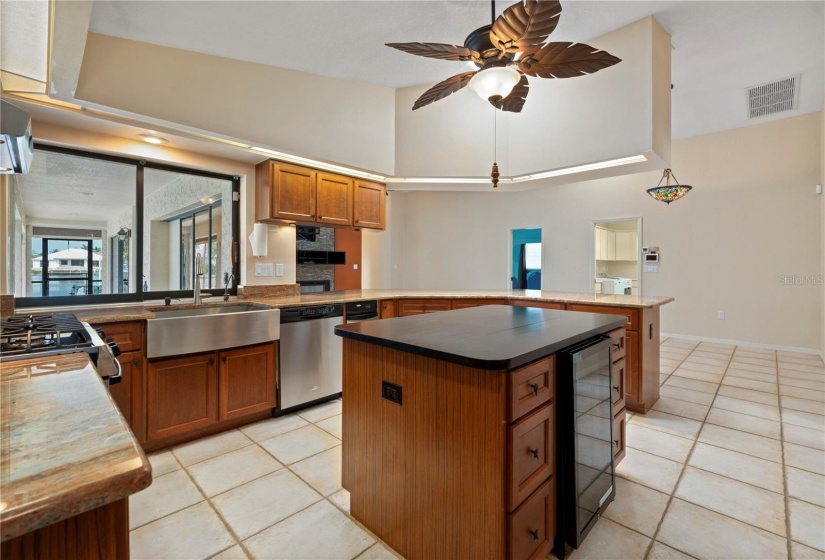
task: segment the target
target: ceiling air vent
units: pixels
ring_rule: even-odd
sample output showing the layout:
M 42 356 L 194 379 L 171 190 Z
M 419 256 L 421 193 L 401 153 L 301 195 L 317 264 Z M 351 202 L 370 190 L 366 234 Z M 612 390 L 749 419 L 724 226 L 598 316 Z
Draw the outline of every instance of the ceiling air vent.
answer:
M 798 102 L 800 74 L 777 81 L 746 88 L 745 92 L 748 105 L 748 118 L 755 118 L 796 109 Z

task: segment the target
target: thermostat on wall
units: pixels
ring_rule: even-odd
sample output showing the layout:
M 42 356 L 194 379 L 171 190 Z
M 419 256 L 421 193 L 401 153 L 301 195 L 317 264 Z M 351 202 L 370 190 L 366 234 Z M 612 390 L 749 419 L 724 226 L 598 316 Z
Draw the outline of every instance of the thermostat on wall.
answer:
M 649 252 L 649 248 L 645 246 L 646 247 L 642 247 L 642 253 L 646 253 L 645 254 Z
M 657 253 L 648 253 L 644 255 L 644 262 L 648 263 L 653 262 L 659 262 L 659 254 Z

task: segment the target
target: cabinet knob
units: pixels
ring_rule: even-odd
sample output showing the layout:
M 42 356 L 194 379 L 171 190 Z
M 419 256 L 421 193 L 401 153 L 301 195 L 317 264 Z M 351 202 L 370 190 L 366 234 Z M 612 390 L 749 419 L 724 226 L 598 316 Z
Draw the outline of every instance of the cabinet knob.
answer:
M 210 358 L 208 363 L 210 366 L 214 366 L 215 364 L 215 360 L 214 358 Z
M 221 359 L 222 363 L 227 363 L 227 357 L 225 356 L 224 355 Z
M 138 358 L 136 358 L 132 360 L 132 364 L 135 366 L 139 366 L 140 364 L 140 359 Z
M 618 393 L 620 393 L 620 389 L 619 386 L 613 386 L 613 389 Z
M 539 386 L 538 384 L 530 384 L 530 387 L 535 396 L 538 396 Z
M 614 439 L 613 442 L 616 447 L 619 447 L 619 441 L 618 439 Z
M 532 458 L 538 459 L 539 455 L 538 450 L 537 448 L 533 449 L 534 448 L 528 448 L 528 452 L 534 457 Z
M 538 530 L 529 530 L 529 532 L 534 540 L 539 540 L 539 534 Z

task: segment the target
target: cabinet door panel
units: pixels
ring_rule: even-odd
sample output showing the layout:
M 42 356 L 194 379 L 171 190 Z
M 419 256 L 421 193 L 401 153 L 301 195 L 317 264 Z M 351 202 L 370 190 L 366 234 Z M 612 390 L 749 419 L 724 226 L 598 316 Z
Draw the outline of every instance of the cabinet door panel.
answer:
M 508 511 L 512 511 L 543 483 L 554 472 L 555 462 L 555 415 L 552 401 L 524 417 L 515 424 L 508 428 L 509 480 Z
M 272 218 L 303 221 L 315 221 L 315 215 L 316 173 L 310 169 L 278 164 L 272 164 L 272 183 L 274 187 L 271 194 L 272 198 Z
M 556 524 L 556 484 L 553 480 L 546 482 L 513 513 L 508 516 L 508 545 L 507 560 L 540 560 L 548 557 L 555 536 Z
M 447 299 L 439 300 L 440 299 L 428 300 L 400 299 L 397 304 L 398 316 L 406 316 L 443 311 L 447 311 L 451 309 L 451 300 Z
M 275 379 L 275 344 L 263 344 L 254 346 L 229 350 L 220 352 L 219 409 L 218 420 L 228 420 L 248 415 L 275 407 L 276 394 Z
M 353 222 L 352 218 L 353 206 L 353 180 L 349 178 L 325 173 L 317 173 L 316 180 L 316 222 L 335 225 L 351 226 Z
M 385 229 L 386 188 L 381 184 L 355 180 L 354 186 L 354 206 L 353 225 L 358 228 L 362 228 Z
M 217 421 L 217 376 L 214 352 L 148 363 L 147 377 L 147 440 L 151 441 L 205 427 Z
M 396 317 L 396 301 L 392 300 L 382 300 L 380 303 L 380 318 L 383 319 Z

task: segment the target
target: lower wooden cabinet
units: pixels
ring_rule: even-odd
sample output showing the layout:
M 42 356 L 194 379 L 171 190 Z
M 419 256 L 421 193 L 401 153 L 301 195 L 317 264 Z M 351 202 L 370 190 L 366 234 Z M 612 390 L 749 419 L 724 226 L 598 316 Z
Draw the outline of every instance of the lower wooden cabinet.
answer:
M 141 396 L 141 375 L 143 359 L 140 351 L 121 353 L 117 360 L 121 364 L 122 378 L 120 383 L 109 386 L 110 394 L 132 430 L 140 439 L 137 427 L 139 423 Z
M 449 311 L 452 307 L 452 300 L 448 299 L 401 299 L 397 301 L 397 316 L 405 316 L 444 311 Z
M 553 403 L 549 403 L 527 415 L 507 429 L 509 446 L 508 454 L 510 465 L 508 470 L 510 474 L 508 500 L 508 510 L 512 511 L 553 474 L 555 463 L 555 431 L 556 427 Z
M 528 301 L 522 300 L 512 300 L 510 305 L 521 307 L 532 307 L 539 308 L 550 309 L 565 310 L 565 303 L 547 302 Z
M 614 464 L 615 466 L 625 457 L 625 443 L 626 421 L 626 414 L 624 409 L 619 414 L 614 417 L 613 424 L 613 442 Z
M 203 428 L 217 421 L 218 417 L 217 399 L 218 393 L 217 371 L 215 352 L 149 362 L 147 374 L 147 440 L 152 441 Z
M 219 403 L 218 420 L 227 420 L 241 417 L 268 409 L 274 408 L 276 400 L 275 361 L 275 347 L 270 343 L 220 352 L 219 379 Z
M 613 340 L 613 345 L 611 355 L 613 360 L 611 374 L 611 388 L 613 412 L 613 445 L 614 465 L 618 465 L 625 455 L 626 405 L 627 385 L 632 378 L 628 373 L 628 364 L 634 350 L 631 344 L 625 344 L 627 337 L 632 333 L 622 328 L 610 332 L 609 334 Z
M 379 304 L 379 317 L 383 319 L 396 317 L 396 300 L 382 300 Z
M 276 401 L 275 358 L 275 343 L 267 343 L 245 347 L 148 362 L 147 372 L 147 441 L 151 442 L 199 430 L 219 422 L 233 420 L 274 408 Z
M 451 309 L 461 309 L 489 305 L 507 305 L 507 299 L 478 298 L 479 299 L 453 299 Z

